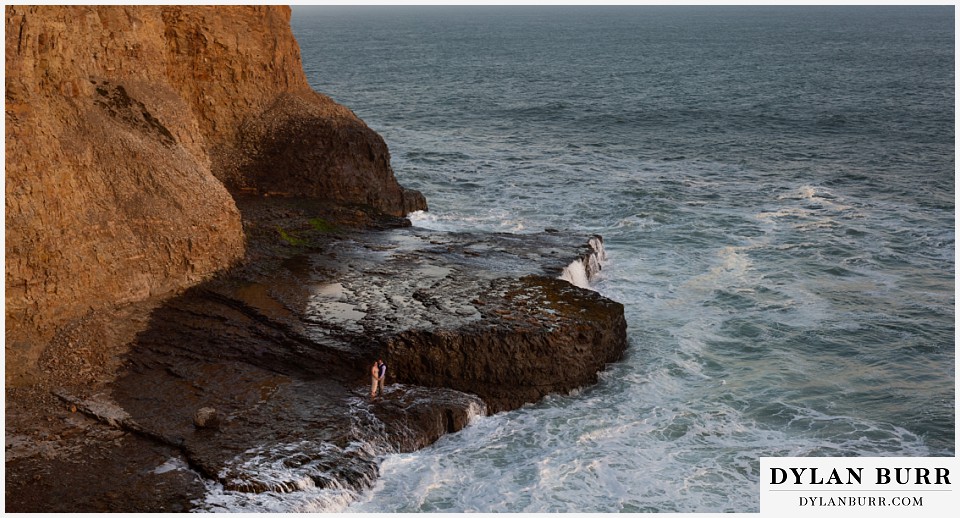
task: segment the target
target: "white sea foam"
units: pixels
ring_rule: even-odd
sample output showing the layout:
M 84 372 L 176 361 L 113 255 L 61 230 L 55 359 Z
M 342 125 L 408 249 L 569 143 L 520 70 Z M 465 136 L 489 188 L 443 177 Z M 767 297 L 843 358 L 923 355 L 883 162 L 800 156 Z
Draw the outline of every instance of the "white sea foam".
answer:
M 413 226 L 437 230 L 446 230 L 441 223 L 441 220 L 439 216 L 431 212 L 421 210 L 409 213 L 407 216 Z
M 566 267 L 565 267 L 560 276 L 560 278 L 576 286 L 587 289 L 590 289 L 590 282 L 587 273 L 586 267 L 582 261 L 578 259 Z
M 438 231 L 480 231 L 518 233 L 525 233 L 531 231 L 528 222 L 502 210 L 493 210 L 482 214 L 470 215 L 451 212 L 438 213 L 426 211 L 416 211 L 406 215 L 413 226 Z
M 249 450 L 239 455 L 225 466 L 219 475 L 220 482 L 207 482 L 207 490 L 204 500 L 197 503 L 200 511 L 288 512 L 293 511 L 339 511 L 355 500 L 364 487 L 363 480 L 367 479 L 366 486 L 373 485 L 368 476 L 357 473 L 361 482 L 359 487 L 346 487 L 334 472 L 325 467 L 330 456 L 343 457 L 359 456 L 371 459 L 376 455 L 370 443 L 354 442 L 343 448 L 331 443 L 308 441 L 294 443 L 271 444 Z M 323 487 L 318 487 L 316 480 L 323 480 Z
M 607 255 L 601 238 L 593 237 L 587 241 L 591 250 L 585 257 L 574 260 L 571 264 L 564 268 L 559 278 L 567 281 L 576 286 L 587 289 L 593 289 L 590 282 L 597 277 L 607 259 Z
M 380 456 L 388 462 L 405 462 L 405 456 L 396 454 L 384 440 L 386 431 L 383 424 L 364 402 L 363 398 L 355 398 L 349 404 L 348 411 L 352 418 L 353 433 L 365 439 L 352 442 L 345 447 L 322 441 L 305 441 L 269 444 L 248 450 L 227 463 L 219 475 L 219 481 L 205 481 L 206 493 L 203 500 L 195 502 L 199 512 L 341 512 L 363 496 L 364 491 L 378 484 L 375 474 L 362 471 L 354 473 L 356 484 L 345 485 L 341 479 L 342 462 L 329 468 L 329 459 L 334 458 L 346 459 L 361 458 L 365 462 L 372 462 Z M 468 403 L 466 410 L 468 424 L 482 421 L 487 412 L 486 406 L 478 397 Z M 186 468 L 179 459 L 172 459 L 157 468 L 157 473 Z M 391 384 L 386 391 L 397 390 L 401 384 Z M 317 480 L 322 481 L 322 487 L 318 487 Z
M 188 464 L 178 457 L 172 457 L 155 469 L 152 473 L 161 474 L 173 471 L 184 471 L 190 469 Z

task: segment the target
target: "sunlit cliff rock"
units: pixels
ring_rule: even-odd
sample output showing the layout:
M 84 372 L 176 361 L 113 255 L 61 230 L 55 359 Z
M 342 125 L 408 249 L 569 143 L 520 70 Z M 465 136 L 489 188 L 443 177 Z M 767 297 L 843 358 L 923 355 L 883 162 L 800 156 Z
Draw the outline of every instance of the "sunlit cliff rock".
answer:
M 93 311 L 174 292 L 194 284 L 241 259 L 245 247 L 240 215 L 230 192 L 307 196 L 363 205 L 395 216 L 426 207 L 421 194 L 399 187 L 390 168 L 388 150 L 382 139 L 346 108 L 309 89 L 301 64 L 299 48 L 289 28 L 290 8 L 278 6 L 206 7 L 194 6 L 7 6 L 5 10 L 6 60 L 6 355 L 8 384 L 30 383 L 42 347 L 72 322 Z

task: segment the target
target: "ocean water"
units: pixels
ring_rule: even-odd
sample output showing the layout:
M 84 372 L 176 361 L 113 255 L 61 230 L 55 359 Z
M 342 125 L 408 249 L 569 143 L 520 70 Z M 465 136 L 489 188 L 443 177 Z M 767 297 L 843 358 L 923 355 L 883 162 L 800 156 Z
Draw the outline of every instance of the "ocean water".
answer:
M 955 452 L 955 289 L 954 10 L 942 7 L 389 7 L 294 7 L 292 23 L 310 85 L 349 107 L 386 139 L 399 182 L 424 192 L 431 210 L 413 215 L 414 225 L 439 229 L 525 233 L 551 228 L 604 235 L 608 260 L 594 289 L 626 305 L 630 345 L 626 358 L 603 373 L 599 384 L 503 414 L 476 418 L 470 427 L 416 453 L 385 455 L 376 487 L 327 509 L 365 512 L 470 511 L 542 512 L 563 511 L 757 512 L 761 456 L 953 456 Z M 301 495 L 278 506 L 292 510 L 309 508 Z

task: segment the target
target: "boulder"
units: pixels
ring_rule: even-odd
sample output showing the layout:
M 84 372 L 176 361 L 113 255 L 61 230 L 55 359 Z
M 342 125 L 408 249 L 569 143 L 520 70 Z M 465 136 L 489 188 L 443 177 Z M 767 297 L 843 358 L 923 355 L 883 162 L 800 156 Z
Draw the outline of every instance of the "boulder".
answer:
M 216 408 L 204 407 L 196 411 L 193 417 L 193 423 L 196 428 L 203 429 L 218 429 L 220 425 L 220 418 Z

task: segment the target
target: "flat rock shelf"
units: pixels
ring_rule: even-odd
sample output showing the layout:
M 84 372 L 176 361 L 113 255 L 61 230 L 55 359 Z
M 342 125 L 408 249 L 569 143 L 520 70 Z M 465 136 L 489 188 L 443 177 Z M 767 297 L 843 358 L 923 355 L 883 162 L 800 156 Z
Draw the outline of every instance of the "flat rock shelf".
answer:
M 594 276 L 602 261 L 602 238 L 550 231 L 526 235 L 440 232 L 411 227 L 340 231 L 307 221 L 296 209 L 276 208 L 277 201 L 248 201 L 240 204 L 243 213 L 259 215 L 244 222 L 251 239 L 246 264 L 223 276 L 190 289 L 153 309 L 145 326 L 127 352 L 115 378 L 95 392 L 67 386 L 56 389 L 57 400 L 72 411 L 58 441 L 96 443 L 96 449 L 73 449 L 72 461 L 56 464 L 57 479 L 83 481 L 72 491 L 53 482 L 46 489 L 64 492 L 64 499 L 52 500 L 31 494 L 30 476 L 45 479 L 36 455 L 8 461 L 8 500 L 34 510 L 236 510 L 244 495 L 289 494 L 301 491 L 323 492 L 342 505 L 375 483 L 382 454 L 417 450 L 467 425 L 472 417 L 512 409 L 595 382 L 605 364 L 619 360 L 627 346 L 623 305 L 562 279 L 572 266 Z M 374 401 L 370 397 L 369 367 L 379 357 L 389 365 L 385 394 Z M 199 409 L 216 413 L 216 426 L 196 426 L 195 417 Z M 124 473 L 118 481 L 92 475 L 112 460 L 110 469 Z M 112 433 L 109 442 L 90 437 Z M 147 499 L 139 489 L 155 487 Z M 82 459 L 97 454 L 100 464 Z M 48 457 L 42 469 L 52 469 Z

